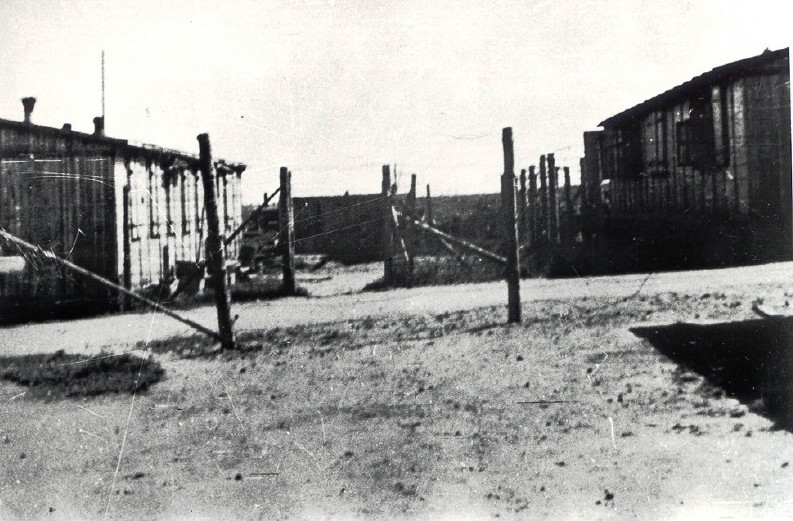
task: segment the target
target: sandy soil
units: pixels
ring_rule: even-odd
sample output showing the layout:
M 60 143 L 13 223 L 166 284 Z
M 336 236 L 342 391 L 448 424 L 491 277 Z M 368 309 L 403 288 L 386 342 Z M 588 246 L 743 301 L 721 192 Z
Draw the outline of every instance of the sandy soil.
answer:
M 790 323 L 770 327 L 749 309 L 756 297 L 782 303 L 793 279 L 793 263 L 724 270 L 575 279 L 522 281 L 524 324 L 505 325 L 505 286 L 497 283 L 334 295 L 238 305 L 238 328 L 261 343 L 262 350 L 247 355 L 188 358 L 164 351 L 152 354 L 166 369 L 166 379 L 144 394 L 46 401 L 29 397 L 16 384 L 0 384 L 0 519 L 532 519 L 615 519 L 793 518 L 793 437 L 779 419 L 791 411 L 766 403 L 765 374 L 790 371 Z M 49 352 L 147 351 L 133 342 L 184 333 L 181 323 L 149 314 L 132 314 L 76 321 L 16 326 L 3 330 L 3 353 Z M 339 288 L 352 289 L 379 275 L 376 265 L 337 279 Z M 191 318 L 213 324 L 212 308 L 190 310 Z M 770 343 L 785 349 L 768 352 Z

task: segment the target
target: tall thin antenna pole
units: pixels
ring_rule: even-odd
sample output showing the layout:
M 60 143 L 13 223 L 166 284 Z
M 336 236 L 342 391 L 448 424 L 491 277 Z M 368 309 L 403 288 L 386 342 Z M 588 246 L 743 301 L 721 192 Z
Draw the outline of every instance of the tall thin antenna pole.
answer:
M 105 122 L 105 52 L 106 51 L 102 50 L 101 55 L 101 82 L 102 110 L 102 114 L 103 122 Z

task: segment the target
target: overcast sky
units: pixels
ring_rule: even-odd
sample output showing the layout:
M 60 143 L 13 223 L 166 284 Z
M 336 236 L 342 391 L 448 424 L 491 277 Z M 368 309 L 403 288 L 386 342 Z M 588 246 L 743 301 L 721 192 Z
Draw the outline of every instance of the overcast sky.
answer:
M 605 118 L 718 65 L 790 45 L 792 9 L 784 2 L 590 0 L 464 1 L 333 1 L 249 2 L 2 0 L 0 7 L 0 118 L 22 120 L 21 96 L 38 97 L 33 122 L 56 127 L 71 121 L 75 130 L 92 132 L 92 118 L 101 113 L 100 55 L 106 51 L 106 126 L 108 135 L 197 153 L 196 134 L 209 132 L 216 156 L 249 164 L 243 184 L 246 202 L 255 202 L 277 186 L 279 165 L 291 167 L 296 195 L 379 192 L 381 163 L 397 163 L 403 192 L 411 173 L 418 173 L 420 186 L 430 182 L 434 194 L 497 192 L 502 161 L 500 137 L 502 126 L 513 126 L 517 168 L 535 164 L 540 153 L 555 152 L 558 165 L 569 165 L 577 177 L 583 130 L 593 129 Z

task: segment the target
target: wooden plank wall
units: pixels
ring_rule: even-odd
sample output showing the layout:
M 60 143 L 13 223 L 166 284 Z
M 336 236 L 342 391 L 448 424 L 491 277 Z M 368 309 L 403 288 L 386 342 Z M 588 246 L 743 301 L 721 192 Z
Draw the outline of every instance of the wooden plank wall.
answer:
M 74 157 L 69 143 L 57 136 L 32 134 L 18 129 L 1 129 L 0 137 L 0 225 L 10 232 L 111 279 L 117 279 L 114 192 L 112 174 L 112 159 L 108 156 L 109 149 L 83 150 L 86 156 Z M 106 290 L 78 279 L 35 256 L 26 255 L 28 261 L 22 274 L 0 276 L 0 292 L 5 304 L 19 300 L 67 299 L 78 293 L 90 298 L 107 298 Z M 21 253 L 9 245 L 3 245 L 1 254 L 12 255 Z
M 196 262 L 204 257 L 203 247 L 206 234 L 206 217 L 203 210 L 203 189 L 195 162 L 183 162 L 174 166 L 168 166 L 175 158 L 153 154 L 129 158 L 126 162 L 127 179 L 130 189 L 129 215 L 130 220 L 131 287 L 136 290 L 176 276 L 176 262 Z M 222 233 L 229 234 L 241 223 L 241 175 L 237 172 L 219 168 L 217 178 L 218 208 Z M 235 239 L 226 249 L 228 264 L 234 264 L 239 254 L 241 239 Z
M 703 169 L 681 164 L 678 157 L 678 123 L 688 120 L 691 109 L 690 100 L 683 100 L 663 110 L 664 134 L 665 168 L 656 170 L 647 163 L 647 152 L 643 151 L 642 172 L 634 172 L 635 176 L 611 178 L 610 186 L 610 205 L 613 212 L 630 214 L 647 213 L 691 212 L 706 215 L 725 215 L 749 212 L 749 194 L 757 180 L 749 176 L 748 148 L 745 133 L 744 80 L 739 79 L 719 87 L 709 94 L 715 100 L 725 97 L 727 121 L 721 122 L 719 113 L 715 112 L 714 125 L 720 133 L 722 124 L 726 127 L 726 141 L 723 145 L 727 160 L 725 165 L 712 164 Z M 652 124 L 653 114 L 649 114 L 639 120 L 639 129 Z M 587 164 L 596 164 L 595 159 L 587 159 Z M 643 139 L 643 148 L 648 146 L 647 139 Z
M 139 289 L 159 282 L 171 273 L 179 260 L 196 262 L 203 257 L 204 216 L 203 211 L 203 191 L 199 182 L 195 158 L 173 152 L 126 145 L 123 141 L 10 122 L 0 129 L 0 226 L 27 241 L 52 251 L 99 275 L 120 283 L 124 281 L 123 248 L 124 227 L 123 188 L 129 186 L 130 279 L 132 289 Z M 33 256 L 28 255 L 24 273 L 0 275 L 0 306 L 61 300 L 111 301 L 116 297 L 97 285 L 89 283 Z M 225 233 L 231 233 L 241 221 L 241 173 L 238 168 L 218 167 L 219 209 Z M 227 259 L 236 264 L 241 238 L 227 247 Z M 0 255 L 19 255 L 19 251 L 11 245 L 0 245 Z M 166 246 L 168 265 L 164 265 Z

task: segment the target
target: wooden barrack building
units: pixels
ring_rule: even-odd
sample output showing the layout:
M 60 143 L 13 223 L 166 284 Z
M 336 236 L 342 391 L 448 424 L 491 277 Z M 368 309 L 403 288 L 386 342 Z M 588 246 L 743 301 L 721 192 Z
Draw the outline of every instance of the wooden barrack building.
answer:
M 197 261 L 203 258 L 203 240 L 206 235 L 202 186 L 197 156 L 150 145 L 138 145 L 105 136 L 103 118 L 94 118 L 95 131 L 91 134 L 73 131 L 68 123 L 61 129 L 31 124 L 31 119 L 35 98 L 24 98 L 25 118 L 23 122 L 0 119 L 0 226 L 8 232 L 132 290 L 169 282 L 195 269 Z M 24 254 L 11 244 L 0 244 L 0 255 L 22 257 L 25 266 L 19 272 L 0 274 L 0 309 L 67 304 L 116 305 L 118 296 L 97 285 L 64 272 L 36 255 Z M 245 165 L 216 161 L 217 188 L 221 233 L 231 233 L 241 221 L 240 179 Z M 228 246 L 227 257 L 233 261 L 238 257 L 238 240 Z
M 666 259 L 679 267 L 760 262 L 793 258 L 793 228 L 791 224 L 791 123 L 789 50 L 781 49 L 720 66 L 602 121 L 602 130 L 584 133 L 585 155 L 582 161 L 582 184 L 586 198 L 585 211 L 598 214 L 605 206 L 609 229 L 603 232 L 613 237 L 622 234 L 626 240 L 645 244 L 645 257 L 669 255 L 661 250 L 677 250 L 678 259 Z

